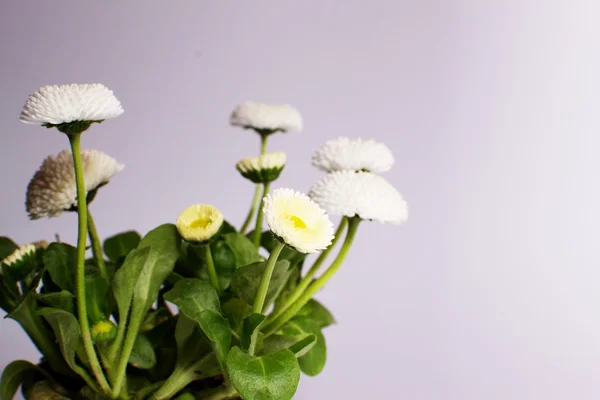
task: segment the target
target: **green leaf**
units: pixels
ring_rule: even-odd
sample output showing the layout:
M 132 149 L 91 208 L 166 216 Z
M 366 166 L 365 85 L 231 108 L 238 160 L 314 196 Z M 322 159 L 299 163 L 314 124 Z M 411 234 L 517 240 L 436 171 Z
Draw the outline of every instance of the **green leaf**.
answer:
M 251 264 L 260 261 L 260 257 L 257 250 L 252 241 L 242 234 L 238 233 L 230 233 L 223 235 L 223 239 L 233 252 L 236 259 L 237 268 Z
M 48 381 L 39 381 L 34 383 L 27 393 L 27 399 L 32 400 L 71 400 L 56 391 L 54 389 L 49 383 Z M 106 400 L 106 398 L 96 397 L 92 400 Z
M 258 357 L 248 355 L 239 348 L 234 346 L 229 353 L 227 361 L 227 368 L 231 380 L 236 390 L 244 400 L 290 400 L 296 392 L 300 376 L 300 370 L 297 359 L 292 352 L 285 349 L 272 354 Z
M 38 295 L 38 300 L 42 303 L 49 307 L 63 310 L 68 312 L 72 314 L 74 313 L 74 302 L 75 296 L 68 292 L 63 290 L 63 291 Z
M 64 359 L 75 372 L 79 368 L 76 363 L 75 358 L 77 348 L 80 345 L 81 333 L 80 327 L 78 322 L 74 315 L 63 310 L 52 308 L 43 308 L 38 311 L 39 315 L 43 316 L 52 328 L 61 350 Z
M 110 290 L 108 282 L 98 273 L 88 274 L 85 276 L 86 298 L 88 317 L 92 324 L 107 319 L 111 311 L 109 306 L 111 299 L 109 295 L 109 290 Z
M 266 262 L 260 262 L 239 268 L 233 275 L 231 285 L 231 290 L 248 304 L 253 304 L 264 270 L 266 266 Z M 271 304 L 279 294 L 286 282 L 291 271 L 289 269 L 289 261 L 283 260 L 276 263 L 271 280 L 269 285 L 265 302 L 265 309 Z
M 149 247 L 150 251 L 148 257 L 142 267 L 134 287 L 133 296 L 132 315 L 138 312 L 144 315 L 155 301 L 162 283 L 172 271 L 180 253 L 181 238 L 174 224 L 163 224 L 148 233 L 140 242 L 139 248 Z
M 76 248 L 67 244 L 54 242 L 50 244 L 43 254 L 43 262 L 53 281 L 55 283 L 63 290 L 74 293 L 75 285 L 76 257 Z
M 150 369 L 156 365 L 156 355 L 153 347 L 149 340 L 143 335 L 138 335 L 135 340 L 133 348 L 128 361 L 131 365 L 137 368 L 142 369 Z
M 249 315 L 252 311 L 252 307 L 242 300 L 238 298 L 231 298 L 225 302 L 222 306 L 222 311 L 229 321 L 231 327 L 237 334 L 241 335 L 243 321 L 245 317 Z
M 9 238 L 7 237 L 0 237 L 0 261 L 12 254 L 15 250 L 17 250 L 19 246 Z
M 307 317 L 295 317 L 284 326 L 283 331 L 283 336 L 295 336 L 300 338 L 304 338 L 308 335 L 312 334 L 316 336 L 316 343 L 307 353 L 298 359 L 302 372 L 310 376 L 316 376 L 322 371 L 325 365 L 327 355 L 325 338 L 316 322 Z
M 256 348 L 256 344 L 259 332 L 259 328 L 266 318 L 266 316 L 261 314 L 256 313 L 252 313 L 247 317 L 243 321 L 243 326 L 242 331 L 241 342 L 243 350 L 248 351 L 251 353 L 254 353 Z
M 207 282 L 192 278 L 189 278 L 178 281 L 171 290 L 164 295 L 164 299 L 174 304 L 188 317 L 197 321 L 200 313 L 207 310 L 219 312 L 219 299 L 216 290 Z
M 197 322 L 199 323 L 201 328 L 204 333 L 213 344 L 213 346 L 220 360 L 224 363 L 227 357 L 227 356 L 231 342 L 231 330 L 228 321 L 220 313 L 208 310 L 199 314 Z
M 311 299 L 307 304 L 300 309 L 297 315 L 300 316 L 304 316 L 308 317 L 314 321 L 320 328 L 324 328 L 331 325 L 335 324 L 336 322 L 333 316 L 327 308 L 326 308 L 320 303 L 317 300 Z
M 108 256 L 109 259 L 115 262 L 120 263 L 124 260 L 129 253 L 137 247 L 141 240 L 141 236 L 136 231 L 127 231 L 108 238 L 104 241 L 103 248 L 104 253 Z
M 137 249 L 129 253 L 124 262 L 122 267 L 116 272 L 113 281 L 112 286 L 120 317 L 120 322 L 125 323 L 133 296 L 133 289 L 142 269 L 148 258 L 151 250 L 147 248 Z
M 260 354 L 270 354 L 287 348 L 294 353 L 297 358 L 301 357 L 307 353 L 316 345 L 317 337 L 315 334 L 309 334 L 302 336 L 289 336 L 277 334 L 273 334 L 264 339 Z
M 19 360 L 15 360 L 5 367 L 0 378 L 0 399 L 4 399 L 8 400 L 13 399 L 21 383 L 25 380 L 27 375 L 35 372 L 36 366 L 27 361 Z
M 237 232 L 236 228 L 230 223 L 227 221 L 223 221 L 223 223 L 220 229 L 220 233 L 223 235 L 229 233 L 233 233 Z

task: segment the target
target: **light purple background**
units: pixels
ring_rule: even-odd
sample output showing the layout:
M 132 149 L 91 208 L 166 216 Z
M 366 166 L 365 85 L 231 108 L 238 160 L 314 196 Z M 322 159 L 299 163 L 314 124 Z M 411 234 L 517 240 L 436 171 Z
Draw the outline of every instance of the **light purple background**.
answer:
M 364 223 L 346 266 L 319 296 L 335 314 L 339 324 L 325 331 L 329 348 L 327 369 L 317 378 L 302 378 L 296 399 L 526 400 L 597 399 L 600 395 L 600 259 L 598 252 L 600 205 L 598 146 L 600 93 L 597 3 L 578 1 L 423 1 L 273 2 L 60 2 L 4 1 L 0 7 L 0 162 L 2 199 L 0 231 L 21 243 L 52 238 L 55 232 L 67 241 L 75 241 L 75 215 L 29 223 L 23 206 L 26 184 L 45 156 L 66 148 L 67 142 L 58 131 L 19 124 L 18 115 L 27 96 L 43 84 L 101 82 L 112 88 L 126 109 L 124 116 L 94 127 L 83 137 L 84 146 L 103 150 L 128 165 L 98 197 L 92 206 L 100 232 L 105 236 L 134 227 L 143 233 L 162 222 L 173 221 L 182 209 L 193 202 L 213 203 L 238 224 L 244 216 L 253 190 L 232 167 L 239 158 L 257 152 L 257 138 L 250 132 L 228 127 L 229 112 L 243 100 L 294 104 L 306 118 L 304 132 L 274 136 L 269 148 L 288 152 L 289 163 L 279 185 L 306 190 L 321 174 L 309 166 L 311 152 L 326 139 L 340 135 L 380 138 L 392 148 L 398 162 L 386 177 L 406 195 L 412 211 L 407 225 L 396 227 Z M 0 369 L 15 358 L 37 359 L 37 353 L 14 322 L 6 320 L 0 324 Z

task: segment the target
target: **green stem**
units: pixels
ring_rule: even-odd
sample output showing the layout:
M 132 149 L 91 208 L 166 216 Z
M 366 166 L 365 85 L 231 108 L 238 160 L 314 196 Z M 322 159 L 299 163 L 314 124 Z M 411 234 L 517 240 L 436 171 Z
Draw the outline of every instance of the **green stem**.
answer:
M 254 302 L 253 308 L 253 312 L 261 314 L 263 310 L 264 305 L 268 290 L 269 285 L 277 260 L 282 249 L 284 248 L 285 244 L 280 242 L 272 251 L 267 262 L 265 269 L 262 276 L 261 280 Z
M 238 394 L 232 386 L 226 385 L 227 386 L 222 386 L 218 388 L 212 388 L 203 390 L 197 393 L 196 399 L 207 400 L 225 400 L 235 398 L 239 398 Z
M 90 240 L 92 244 L 92 252 L 95 259 L 101 275 L 108 283 L 109 278 L 104 258 L 101 244 L 95 223 L 88 206 L 87 214 L 88 218 L 88 228 Z
M 248 228 L 252 220 L 257 207 L 260 200 L 260 194 L 262 190 L 262 185 L 258 183 L 255 187 L 255 189 L 254 196 L 252 202 L 251 207 L 243 224 L 240 230 L 240 234 L 244 234 Z
M 263 207 L 264 197 L 269 193 L 270 183 L 265 183 L 263 192 L 257 216 L 255 229 L 253 237 L 253 241 L 254 245 L 258 248 L 260 247 L 261 235 L 264 212 Z
M 269 323 L 265 325 L 262 330 L 265 336 L 269 336 L 275 332 L 284 324 L 296 315 L 296 314 L 338 271 L 347 255 L 354 239 L 360 221 L 360 217 L 354 217 L 349 220 L 347 235 L 338 255 L 329 268 L 315 281 L 308 287 L 305 291 L 286 311 Z
M 343 233 L 347 225 L 347 218 L 343 217 L 335 233 L 334 239 L 329 247 L 321 253 L 303 279 L 299 282 L 298 286 L 294 289 L 285 302 L 275 314 L 269 317 L 269 319 L 265 322 L 268 323 L 278 317 L 290 307 L 304 292 L 310 284 L 326 258 L 336 245 Z
M 174 371 L 158 390 L 154 394 L 151 398 L 151 400 L 158 400 L 169 399 L 184 388 L 190 383 L 200 378 L 197 371 L 205 361 L 205 360 L 210 354 L 192 364 L 180 367 L 176 367 Z
M 87 237 L 87 215 L 86 194 L 82 164 L 81 149 L 80 138 L 81 140 L 81 133 L 67 135 L 71 145 L 77 190 L 78 226 L 76 282 L 78 317 L 81 328 L 82 338 L 86 354 L 88 358 L 93 373 L 101 389 L 106 393 L 110 393 L 110 388 L 100 364 L 92 341 L 87 312 L 85 289 L 85 257 Z
M 219 294 L 220 292 L 219 284 L 212 254 L 210 246 L 207 244 L 203 247 L 205 247 L 205 258 L 206 258 L 208 274 L 212 285 Z
M 115 375 L 116 379 L 112 391 L 113 398 L 116 398 L 120 394 L 126 374 L 126 369 L 134 344 L 138 334 L 141 323 L 143 322 L 144 314 L 141 310 L 137 310 L 133 309 L 131 313 L 131 318 L 128 325 L 124 344 L 121 351 L 118 364 Z
M 261 153 L 259 154 L 263 155 L 266 153 L 267 145 L 267 140 L 269 135 L 265 134 L 261 134 Z

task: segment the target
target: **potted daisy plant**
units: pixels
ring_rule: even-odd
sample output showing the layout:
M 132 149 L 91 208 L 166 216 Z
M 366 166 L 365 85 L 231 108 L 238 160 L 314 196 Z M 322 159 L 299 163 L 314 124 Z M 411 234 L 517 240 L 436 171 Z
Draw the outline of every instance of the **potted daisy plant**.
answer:
M 235 166 L 241 175 L 256 186 L 247 217 L 239 226 L 227 220 L 216 205 L 193 203 L 172 220 L 142 235 L 132 230 L 101 239 L 89 208 L 94 199 L 124 166 L 101 151 L 80 148 L 85 131 L 124 112 L 113 92 L 100 83 L 42 87 L 27 99 L 20 118 L 22 122 L 56 129 L 66 137 L 70 148 L 46 158 L 27 186 L 26 207 L 30 219 L 57 217 L 66 211 L 78 213 L 77 244 L 43 240 L 19 246 L 7 237 L 0 237 L 0 305 L 7 317 L 17 321 L 43 356 L 37 363 L 17 359 L 3 368 L 0 384 L 0 400 L 12 399 L 19 389 L 26 399 L 209 399 L 286 400 L 294 397 L 301 373 L 314 377 L 323 370 L 326 358 L 325 328 L 335 323 L 331 312 L 314 297 L 340 269 L 349 252 L 362 220 L 401 225 L 407 218 L 407 205 L 401 194 L 380 175 L 395 163 L 390 150 L 382 143 L 371 140 L 340 138 L 329 141 L 313 153 L 312 164 L 326 173 L 306 194 L 292 189 L 272 187 L 287 164 L 284 152 L 266 152 L 269 137 L 280 132 L 301 131 L 303 118 L 294 107 L 246 102 L 235 108 L 230 118 L 231 125 L 255 132 L 260 140 L 259 154 L 240 160 Z M 335 228 L 329 216 L 341 217 Z

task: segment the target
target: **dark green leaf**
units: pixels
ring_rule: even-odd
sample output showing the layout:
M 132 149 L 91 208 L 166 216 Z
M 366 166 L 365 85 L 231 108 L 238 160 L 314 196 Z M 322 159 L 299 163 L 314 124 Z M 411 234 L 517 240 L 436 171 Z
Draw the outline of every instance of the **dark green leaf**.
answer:
M 13 399 L 21 383 L 25 380 L 27 375 L 35 372 L 36 366 L 27 361 L 18 360 L 12 362 L 5 367 L 0 378 L 0 399 L 4 399 L 8 400 Z
M 230 233 L 223 236 L 224 241 L 232 250 L 236 259 L 237 268 L 260 261 L 260 258 L 257 250 L 252 241 L 242 234 L 236 233 Z
M 238 298 L 231 298 L 225 302 L 222 306 L 222 311 L 229 321 L 231 328 L 237 333 L 241 335 L 242 325 L 244 318 L 252 312 L 252 307 L 242 300 Z
M 327 355 L 325 338 L 321 331 L 320 327 L 311 319 L 307 317 L 296 317 L 290 321 L 283 327 L 283 336 L 295 336 L 301 338 L 303 338 L 310 334 L 315 335 L 317 340 L 314 346 L 303 356 L 298 359 L 302 372 L 310 376 L 316 376 L 322 371 L 325 365 Z
M 127 231 L 108 238 L 104 241 L 103 248 L 104 252 L 108 257 L 111 260 L 118 263 L 121 263 L 129 253 L 137 247 L 142 237 L 136 231 Z
M 17 250 L 19 246 L 9 238 L 7 237 L 0 237 L 0 261 L 12 254 L 15 250 Z
M 64 359 L 74 371 L 78 368 L 75 361 L 76 350 L 80 344 L 81 330 L 78 322 L 74 315 L 63 310 L 52 308 L 41 308 L 38 313 L 45 318 L 52 328 L 61 350 Z
M 320 328 L 324 328 L 331 325 L 335 324 L 336 322 L 333 316 L 328 309 L 320 303 L 312 298 L 297 314 L 299 316 L 304 316 L 308 317 L 314 321 Z
M 304 355 L 312 349 L 316 345 L 317 339 L 316 335 L 312 334 L 308 334 L 301 336 L 290 336 L 275 334 L 265 338 L 262 345 L 261 354 L 270 354 L 286 348 L 293 352 L 296 356 L 298 358 Z
M 129 364 L 137 368 L 142 369 L 150 369 L 156 365 L 156 355 L 154 349 L 148 339 L 143 335 L 137 335 L 131 354 L 129 358 Z
M 243 321 L 243 326 L 242 331 L 241 342 L 243 350 L 248 351 L 251 353 L 254 353 L 256 348 L 256 343 L 259 332 L 259 328 L 266 318 L 266 316 L 261 314 L 256 313 L 252 313 L 247 317 Z
M 63 290 L 74 293 L 75 285 L 76 259 L 76 248 L 67 244 L 54 242 L 50 244 L 43 254 L 43 262 L 53 281 L 55 283 Z
M 231 288 L 234 293 L 249 304 L 253 304 L 264 270 L 266 266 L 266 262 L 259 262 L 242 267 L 236 270 L 232 278 Z M 271 280 L 269 285 L 265 302 L 265 309 L 271 304 L 279 294 L 287 280 L 291 271 L 289 269 L 289 261 L 283 260 L 276 263 Z
M 199 314 L 207 310 L 219 313 L 219 299 L 216 290 L 207 282 L 192 278 L 189 278 L 178 281 L 171 290 L 164 295 L 164 299 L 174 304 L 188 317 L 196 321 L 199 319 Z
M 149 232 L 140 242 L 139 248 L 149 247 L 150 251 L 148 257 L 143 265 L 135 283 L 133 294 L 132 315 L 139 313 L 144 315 L 154 302 L 164 281 L 171 272 L 180 253 L 181 238 L 174 224 L 164 224 Z
M 231 341 L 231 330 L 228 321 L 220 313 L 212 311 L 204 311 L 198 315 L 198 322 L 203 332 L 213 344 L 216 352 L 222 362 L 225 362 Z
M 221 226 L 220 233 L 222 234 L 233 233 L 237 232 L 236 228 L 231 224 L 227 221 L 223 221 L 222 228 Z
M 146 247 L 147 248 L 137 249 L 129 253 L 122 266 L 115 274 L 112 285 L 121 321 L 121 323 L 125 323 L 132 299 L 134 286 L 140 273 L 150 254 L 150 249 Z
M 30 388 L 27 394 L 27 398 L 30 400 L 71 400 L 54 390 L 52 386 L 46 381 L 38 381 Z M 93 400 L 106 400 L 106 398 L 95 397 Z
M 68 312 L 72 314 L 74 313 L 74 302 L 75 296 L 68 292 L 63 290 L 63 291 L 38 295 L 38 300 L 42 303 L 50 307 L 60 309 Z
M 300 370 L 297 359 L 290 350 L 284 350 L 268 355 L 257 357 L 248 355 L 237 347 L 233 347 L 229 353 L 227 361 L 227 368 L 231 380 L 235 388 L 244 400 L 290 400 L 296 392 L 300 376 Z
M 92 324 L 96 322 L 106 320 L 110 313 L 110 302 L 111 298 L 109 295 L 109 284 L 98 272 L 93 274 L 87 274 L 85 278 L 87 311 L 89 319 Z

